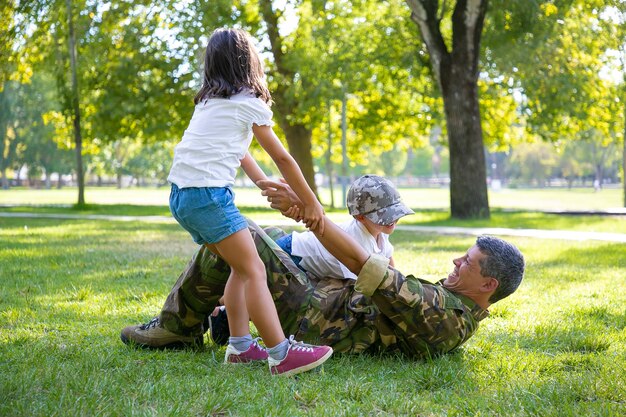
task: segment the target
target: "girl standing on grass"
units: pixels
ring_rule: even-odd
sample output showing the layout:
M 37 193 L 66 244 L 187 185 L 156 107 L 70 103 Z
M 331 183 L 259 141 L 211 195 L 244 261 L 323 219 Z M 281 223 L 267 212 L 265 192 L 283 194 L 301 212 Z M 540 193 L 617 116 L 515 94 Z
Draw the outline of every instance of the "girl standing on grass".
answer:
M 247 151 L 253 135 L 274 161 L 285 179 L 304 203 L 304 222 L 310 229 L 324 231 L 324 210 L 306 183 L 298 166 L 272 130 L 271 96 L 267 87 L 260 59 L 248 34 L 244 30 L 230 29 L 218 29 L 211 35 L 206 49 L 203 85 L 194 100 L 195 111 L 181 141 L 175 148 L 173 164 L 168 179 L 171 183 L 170 208 L 175 219 L 189 232 L 196 243 L 205 246 L 225 260 L 231 268 L 231 273 L 225 288 L 224 301 L 229 314 L 230 337 L 225 357 L 225 363 L 243 363 L 268 359 L 271 374 L 292 375 L 317 367 L 332 355 L 331 347 L 308 345 L 286 338 L 282 330 L 274 303 L 267 285 L 265 267 L 258 255 L 246 221 L 234 204 L 233 186 L 237 168 L 241 166 L 253 183 L 267 178 Z M 249 319 L 253 322 L 268 349 L 264 349 L 250 336 Z

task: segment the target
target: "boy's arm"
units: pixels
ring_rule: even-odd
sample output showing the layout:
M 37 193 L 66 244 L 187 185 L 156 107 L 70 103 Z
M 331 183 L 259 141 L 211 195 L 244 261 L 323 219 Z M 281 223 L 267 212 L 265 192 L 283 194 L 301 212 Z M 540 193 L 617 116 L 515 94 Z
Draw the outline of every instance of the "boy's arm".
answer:
M 304 205 L 305 218 L 307 227 L 313 230 L 319 230 L 322 234 L 324 231 L 324 213 L 323 208 L 306 182 L 302 173 L 292 156 L 286 150 L 270 126 L 261 126 L 253 124 L 253 132 L 259 143 L 274 161 L 283 176 L 291 187 L 295 192 Z
M 256 185 L 258 181 L 267 180 L 267 176 L 265 174 L 248 151 L 246 154 L 241 161 L 241 167 L 249 178 L 250 178 Z
M 390 266 L 395 268 L 395 263 L 392 255 L 390 258 L 389 256 L 389 264 Z

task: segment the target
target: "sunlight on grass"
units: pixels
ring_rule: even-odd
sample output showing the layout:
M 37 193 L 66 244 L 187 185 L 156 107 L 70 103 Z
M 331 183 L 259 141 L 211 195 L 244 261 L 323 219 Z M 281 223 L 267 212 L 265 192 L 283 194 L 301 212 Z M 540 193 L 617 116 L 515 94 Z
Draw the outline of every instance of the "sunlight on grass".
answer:
M 556 215 L 524 210 L 592 210 L 616 208 L 621 205 L 620 189 L 607 189 L 597 193 L 587 189 L 566 190 L 562 189 L 504 190 L 489 197 L 493 213 L 489 220 L 451 220 L 449 214 L 448 191 L 441 189 L 401 189 L 405 202 L 416 210 L 415 215 L 405 217 L 400 221 L 400 225 L 435 226 L 515 228 L 587 231 L 617 233 L 626 233 L 625 216 Z M 79 210 L 72 207 L 73 199 L 70 189 L 54 190 L 36 190 L 22 189 L 0 190 L 0 207 L 0 212 L 45 214 L 60 213 L 64 215 L 159 216 L 165 221 L 175 224 L 167 206 L 167 196 L 169 192 L 165 187 L 158 189 L 135 189 L 95 188 L 88 188 L 89 204 Z M 276 211 L 272 209 L 256 188 L 236 189 L 236 201 L 244 214 L 261 223 L 271 221 L 287 221 Z M 349 218 L 345 208 L 328 209 L 327 214 L 335 221 L 344 221 Z M 322 197 L 325 191 L 321 190 Z
M 197 247 L 176 224 L 39 219 L 0 219 L 0 358 L 0 415 L 23 416 L 73 415 L 391 415 L 539 415 L 543 416 L 626 415 L 626 283 L 626 245 L 595 242 L 544 241 L 527 238 L 510 239 L 526 254 L 527 276 L 516 294 L 494 305 L 475 336 L 455 354 L 428 361 L 410 361 L 395 355 L 336 355 L 319 371 L 293 379 L 270 378 L 265 366 L 231 368 L 222 364 L 224 349 L 209 343 L 201 351 L 155 352 L 129 349 L 118 340 L 122 327 L 148 320 L 159 311 L 167 293 Z M 452 258 L 462 255 L 475 239 L 467 236 L 443 236 L 397 232 L 392 235 L 398 269 L 436 282 L 453 269 Z

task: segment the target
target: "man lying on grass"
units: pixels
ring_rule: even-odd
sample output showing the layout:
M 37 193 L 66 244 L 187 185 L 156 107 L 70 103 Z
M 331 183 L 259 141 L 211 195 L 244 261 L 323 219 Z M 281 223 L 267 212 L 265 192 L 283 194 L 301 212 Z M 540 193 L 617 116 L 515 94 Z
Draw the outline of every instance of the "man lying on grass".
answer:
M 250 227 L 258 252 L 266 267 L 268 282 L 284 332 L 306 342 L 329 345 L 337 352 L 355 353 L 399 351 L 410 357 L 420 358 L 437 356 L 452 351 L 470 338 L 478 327 L 478 323 L 487 316 L 489 305 L 513 293 L 522 281 L 525 260 L 519 250 L 510 243 L 495 237 L 481 236 L 465 255 L 453 260 L 454 268 L 448 277 L 434 284 L 401 273 L 389 265 L 389 259 L 374 254 L 370 256 L 348 235 L 327 218 L 324 235 L 318 237 L 327 250 L 358 276 L 357 281 L 315 277 L 301 271 L 287 254 L 276 245 L 275 240 L 285 235 L 284 231 L 274 227 L 263 230 L 249 220 Z M 223 293 L 230 272 L 228 264 L 203 247 L 193 257 L 170 292 L 159 315 L 146 324 L 126 327 L 121 334 L 122 342 L 142 347 L 159 349 L 190 346 L 202 344 L 204 332 L 208 330 L 208 319 Z M 261 186 L 273 207 L 286 213 L 299 202 L 287 185 L 265 180 Z

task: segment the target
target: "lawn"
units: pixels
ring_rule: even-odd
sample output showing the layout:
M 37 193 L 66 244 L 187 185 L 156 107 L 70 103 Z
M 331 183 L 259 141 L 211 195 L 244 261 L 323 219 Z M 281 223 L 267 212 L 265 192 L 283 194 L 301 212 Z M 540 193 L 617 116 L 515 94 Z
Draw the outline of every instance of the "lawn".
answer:
M 574 242 L 520 238 L 510 238 L 526 254 L 528 275 L 517 293 L 492 307 L 491 313 L 473 338 L 454 354 L 428 361 L 414 361 L 396 356 L 334 355 L 320 371 L 289 379 L 269 377 L 266 367 L 232 367 L 222 364 L 224 349 L 208 342 L 202 351 L 158 352 L 131 349 L 119 342 L 119 331 L 125 326 L 149 320 L 156 312 L 196 247 L 175 223 L 0 218 L 0 416 L 106 415 L 239 416 L 420 415 L 431 416 L 623 416 L 626 409 L 626 245 L 597 242 Z M 451 259 L 463 253 L 475 240 L 469 237 L 396 232 L 392 237 L 398 269 L 432 280 L 445 276 L 452 267 Z
M 566 215 L 545 214 L 541 210 L 601 210 L 620 208 L 621 189 L 606 189 L 596 193 L 588 189 L 517 190 L 513 189 L 490 194 L 492 213 L 490 220 L 452 220 L 449 215 L 449 195 L 446 189 L 401 189 L 404 201 L 417 212 L 400 220 L 402 225 L 553 229 L 622 233 L 626 233 L 626 216 Z M 79 210 L 72 207 L 76 197 L 76 189 L 46 190 L 16 189 L 0 190 L 0 212 L 57 213 L 77 215 L 162 216 L 171 217 L 167 204 L 168 188 L 147 188 L 125 189 L 88 187 L 86 191 L 87 207 Z M 236 202 L 245 214 L 258 221 L 281 219 L 280 213 L 272 210 L 256 188 L 238 188 L 236 192 Z M 342 221 L 348 218 L 346 208 L 327 209 L 329 216 L 336 221 Z M 328 201 L 328 190 L 322 189 L 321 194 L 324 201 Z M 338 190 L 336 201 L 342 201 Z
M 538 210 L 600 210 L 624 207 L 622 188 L 609 188 L 596 192 L 591 188 L 578 188 L 570 190 L 559 188 L 547 188 L 545 189 L 503 189 L 496 192 L 489 190 L 490 207 L 498 209 Z M 86 204 L 118 204 L 168 206 L 169 187 L 151 188 L 130 188 L 120 189 L 109 187 L 87 187 L 85 192 Z M 62 189 L 40 189 L 14 188 L 7 190 L 0 190 L 0 205 L 73 205 L 77 199 L 77 188 L 66 187 Z M 449 211 L 449 192 L 447 188 L 401 188 L 400 192 L 407 205 L 418 210 L 430 210 L 435 209 Z M 238 206 L 249 207 L 267 206 L 256 188 L 235 188 Z M 327 206 L 330 202 L 330 193 L 328 189 L 320 188 L 320 199 Z M 335 187 L 335 204 L 339 205 L 343 200 L 341 190 Z

